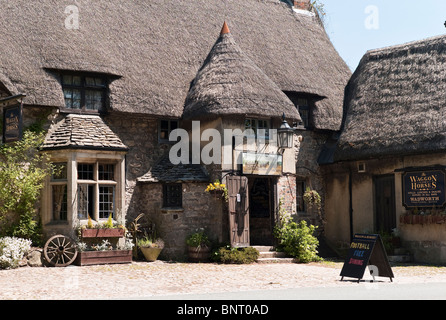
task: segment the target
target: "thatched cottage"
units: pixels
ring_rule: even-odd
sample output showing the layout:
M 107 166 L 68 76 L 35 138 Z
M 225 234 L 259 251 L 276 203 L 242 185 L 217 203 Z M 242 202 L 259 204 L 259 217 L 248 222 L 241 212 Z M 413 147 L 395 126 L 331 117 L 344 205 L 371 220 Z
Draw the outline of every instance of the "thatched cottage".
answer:
M 206 228 L 214 239 L 242 245 L 272 243 L 271 231 L 277 217 L 279 202 L 290 212 L 303 218 L 315 220 L 304 206 L 302 195 L 307 186 L 317 190 L 324 196 L 320 171 L 316 160 L 328 137 L 341 128 L 343 92 L 351 73 L 332 45 L 317 15 L 307 1 L 300 1 L 294 6 L 286 1 L 179 0 L 174 3 L 158 0 L 133 2 L 123 1 L 79 1 L 56 4 L 52 1 L 31 2 L 15 0 L 3 1 L 0 19 L 2 53 L 0 57 L 0 90 L 3 108 L 15 101 L 23 101 L 24 127 L 43 120 L 48 131 L 43 148 L 63 170 L 60 175 L 49 178 L 43 191 L 39 211 L 45 234 L 70 233 L 75 225 L 84 224 L 89 215 L 94 221 L 100 221 L 112 214 L 113 219 L 130 221 L 142 212 L 153 222 L 166 243 L 165 257 L 181 257 L 185 252 L 185 237 L 197 228 Z M 230 165 L 195 163 L 171 164 L 168 156 L 173 143 L 168 136 L 177 128 L 186 128 L 193 139 L 195 121 L 200 121 L 199 135 L 209 128 L 222 132 L 226 129 L 276 129 L 281 125 L 283 114 L 291 127 L 304 127 L 291 149 L 259 151 L 257 146 L 231 146 L 234 159 L 247 158 L 250 150 L 275 161 L 275 171 L 247 172 L 235 162 Z M 208 183 L 217 180 L 229 183 L 229 204 L 204 192 Z M 243 215 L 244 219 L 230 220 L 233 212 Z M 198 151 L 202 151 L 206 144 L 200 144 Z
M 440 36 L 406 44 L 370 51 L 364 56 L 346 88 L 344 124 L 338 142 L 329 144 L 320 159 L 324 164 L 326 191 L 325 211 L 327 220 L 326 236 L 333 242 L 349 242 L 353 233 L 376 232 L 393 233 L 397 228 L 404 248 L 414 255 L 415 260 L 436 263 L 446 263 L 445 195 L 446 131 L 444 95 L 446 50 L 446 36 Z

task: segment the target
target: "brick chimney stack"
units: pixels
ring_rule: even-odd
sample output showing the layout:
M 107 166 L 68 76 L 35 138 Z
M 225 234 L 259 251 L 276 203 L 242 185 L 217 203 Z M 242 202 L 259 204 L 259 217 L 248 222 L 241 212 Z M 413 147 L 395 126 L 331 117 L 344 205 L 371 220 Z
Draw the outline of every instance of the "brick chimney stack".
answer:
M 297 9 L 311 11 L 311 7 L 310 0 L 294 0 L 294 7 Z

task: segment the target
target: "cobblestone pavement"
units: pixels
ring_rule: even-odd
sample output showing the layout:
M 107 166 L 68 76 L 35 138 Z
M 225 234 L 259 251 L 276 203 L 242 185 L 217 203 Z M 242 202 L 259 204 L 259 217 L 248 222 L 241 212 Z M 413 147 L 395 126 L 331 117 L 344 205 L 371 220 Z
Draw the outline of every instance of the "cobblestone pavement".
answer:
M 352 281 L 340 281 L 341 262 L 329 262 L 305 264 L 261 264 L 239 265 L 173 263 L 158 261 L 150 263 L 142 262 L 135 262 L 123 265 L 106 265 L 77 267 L 71 266 L 64 268 L 39 268 L 23 267 L 12 270 L 0 270 L 0 300 L 12 299 L 29 300 L 48 300 L 59 299 L 63 300 L 106 299 L 131 299 L 156 297 L 183 294 L 195 294 L 260 290 L 269 290 L 308 287 L 326 287 L 359 285 Z M 446 267 L 418 266 L 392 266 L 395 277 L 394 283 L 413 283 L 446 282 Z M 385 285 L 391 282 L 386 278 L 378 278 Z

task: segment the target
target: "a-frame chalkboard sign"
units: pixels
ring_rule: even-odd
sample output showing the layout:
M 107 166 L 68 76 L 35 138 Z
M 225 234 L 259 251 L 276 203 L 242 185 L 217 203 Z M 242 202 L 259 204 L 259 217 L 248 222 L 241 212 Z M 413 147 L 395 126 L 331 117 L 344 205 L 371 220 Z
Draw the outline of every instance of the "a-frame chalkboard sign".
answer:
M 374 271 L 379 274 L 372 274 L 373 277 L 377 276 L 382 277 L 389 277 L 392 282 L 394 277 L 394 276 L 387 257 L 380 235 L 376 234 L 356 234 L 353 239 L 341 273 L 341 282 L 346 277 L 354 278 L 358 279 L 358 282 L 363 278 L 365 270 L 368 265 L 375 266 Z

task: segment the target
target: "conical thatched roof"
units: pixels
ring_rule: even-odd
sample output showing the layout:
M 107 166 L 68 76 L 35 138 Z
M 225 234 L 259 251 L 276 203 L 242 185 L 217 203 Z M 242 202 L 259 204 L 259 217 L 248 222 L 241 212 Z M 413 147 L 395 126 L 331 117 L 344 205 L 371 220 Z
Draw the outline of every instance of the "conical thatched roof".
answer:
M 346 107 L 345 124 L 334 157 L 334 161 L 374 158 L 419 153 L 434 152 L 446 150 L 446 36 L 441 36 L 392 47 L 370 51 L 363 57 L 346 90 L 345 109 Z
M 247 57 L 236 43 L 225 21 L 219 37 L 192 84 L 187 97 L 184 112 L 184 118 L 189 119 L 209 118 L 210 117 L 235 115 L 262 116 L 280 118 L 284 112 L 287 118 L 301 121 L 299 114 L 294 105 L 273 81 Z
M 25 105 L 64 107 L 64 101 L 59 75 L 53 70 L 88 71 L 115 75 L 109 87 L 109 106 L 112 111 L 175 117 L 181 117 L 190 85 L 214 44 L 223 20 L 227 20 L 240 48 L 282 91 L 304 92 L 327 98 L 316 103 L 315 118 L 316 128 L 339 129 L 341 123 L 343 90 L 351 74 L 347 66 L 337 53 L 317 18 L 295 13 L 290 6 L 278 0 L 178 0 L 174 2 L 162 0 L 138 1 L 80 0 L 64 3 L 52 0 L 31 1 L 21 0 L 0 0 L 0 46 L 2 50 L 0 57 L 0 70 L 16 88 L 18 93 L 27 94 Z M 66 21 L 70 14 L 65 12 L 68 5 L 75 5 L 79 12 L 79 29 L 66 29 Z

